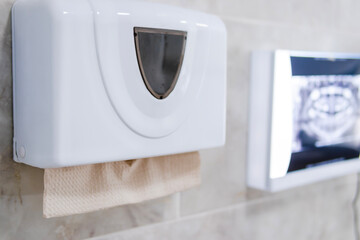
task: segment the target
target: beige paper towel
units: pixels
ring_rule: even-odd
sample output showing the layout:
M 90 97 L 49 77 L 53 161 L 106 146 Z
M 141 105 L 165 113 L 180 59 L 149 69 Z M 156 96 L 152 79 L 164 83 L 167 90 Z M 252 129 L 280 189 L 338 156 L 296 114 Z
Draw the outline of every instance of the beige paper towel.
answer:
M 83 213 L 116 206 L 126 204 L 139 202 L 164 196 L 193 187 L 200 183 L 200 158 L 198 152 L 188 153 L 157 157 L 106 163 L 62 168 L 45 169 L 44 180 L 43 214 L 46 218 L 62 216 Z

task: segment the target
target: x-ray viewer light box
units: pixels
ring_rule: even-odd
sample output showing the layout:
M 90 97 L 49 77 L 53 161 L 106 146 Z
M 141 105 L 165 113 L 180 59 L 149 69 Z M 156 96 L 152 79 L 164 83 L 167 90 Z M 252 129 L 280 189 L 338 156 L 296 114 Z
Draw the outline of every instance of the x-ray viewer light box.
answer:
M 360 165 L 359 155 L 360 151 L 360 54 L 351 54 L 316 52 L 307 52 L 279 50 L 275 51 L 258 51 L 253 53 L 252 58 L 249 123 L 249 133 L 247 181 L 249 187 L 272 191 L 277 191 L 359 171 Z

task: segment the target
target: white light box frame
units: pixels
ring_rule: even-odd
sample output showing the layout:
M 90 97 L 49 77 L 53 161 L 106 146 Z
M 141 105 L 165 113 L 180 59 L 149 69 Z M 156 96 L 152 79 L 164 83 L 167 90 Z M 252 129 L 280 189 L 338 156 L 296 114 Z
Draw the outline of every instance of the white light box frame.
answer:
M 249 133 L 247 175 L 247 182 L 249 187 L 269 191 L 278 191 L 359 171 L 360 167 L 359 153 L 360 147 L 360 54 L 350 54 L 277 50 L 275 51 L 258 51 L 252 53 L 251 72 L 249 122 Z

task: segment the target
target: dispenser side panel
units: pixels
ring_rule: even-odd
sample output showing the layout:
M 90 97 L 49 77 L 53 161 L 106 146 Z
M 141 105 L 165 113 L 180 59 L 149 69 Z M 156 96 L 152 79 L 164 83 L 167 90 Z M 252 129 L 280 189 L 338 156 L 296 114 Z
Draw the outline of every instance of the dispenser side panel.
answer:
M 76 38 L 75 33 L 70 26 L 74 25 L 78 27 L 82 24 L 88 24 L 92 29 L 92 13 L 89 9 L 87 1 L 67 1 L 19 0 L 14 5 L 12 11 L 13 43 L 13 76 L 14 108 L 14 160 L 38 167 L 44 168 L 69 165 L 63 162 L 61 137 L 71 138 L 64 130 L 63 116 L 68 113 L 63 111 L 67 106 L 65 100 L 68 96 L 68 92 L 74 89 L 66 84 L 70 80 L 75 86 L 75 81 L 84 77 L 79 71 L 79 66 L 83 62 L 75 62 L 76 50 L 71 55 L 67 55 L 81 39 Z M 82 91 L 88 87 L 84 84 L 81 88 L 77 88 L 78 98 L 82 98 Z M 87 46 L 87 42 L 83 41 L 82 45 Z M 74 72 L 68 69 L 78 69 Z M 70 74 L 75 74 L 70 79 Z M 70 104 L 76 104 L 76 100 Z
M 49 13 L 48 6 L 37 1 L 17 1 L 12 8 L 13 61 L 14 125 L 14 160 L 32 165 L 41 165 L 45 162 L 54 157 L 54 131 L 55 127 L 54 123 L 55 117 L 54 112 L 54 82 L 52 81 L 54 68 L 53 39 L 54 23 Z

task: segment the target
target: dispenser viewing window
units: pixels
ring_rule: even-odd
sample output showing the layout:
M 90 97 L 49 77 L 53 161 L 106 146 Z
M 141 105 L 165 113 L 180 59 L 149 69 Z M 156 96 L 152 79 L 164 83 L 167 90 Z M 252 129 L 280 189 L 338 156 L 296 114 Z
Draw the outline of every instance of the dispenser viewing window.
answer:
M 179 75 L 184 57 L 187 35 L 186 31 L 181 31 L 135 27 L 134 30 L 135 43 L 138 62 L 142 77 L 147 88 L 153 96 L 159 99 L 164 99 L 170 94 L 176 85 Z
M 321 58 L 299 57 L 291 57 L 293 89 L 293 123 L 292 152 L 290 164 L 288 171 L 289 172 L 344 160 L 358 158 L 360 149 L 360 59 Z
M 274 52 L 254 52 L 252 62 L 251 111 L 250 116 L 248 184 L 252 187 L 275 191 L 319 180 L 342 175 L 360 170 L 360 55 L 331 53 L 305 52 L 279 50 Z M 265 86 L 260 87 L 264 82 Z

